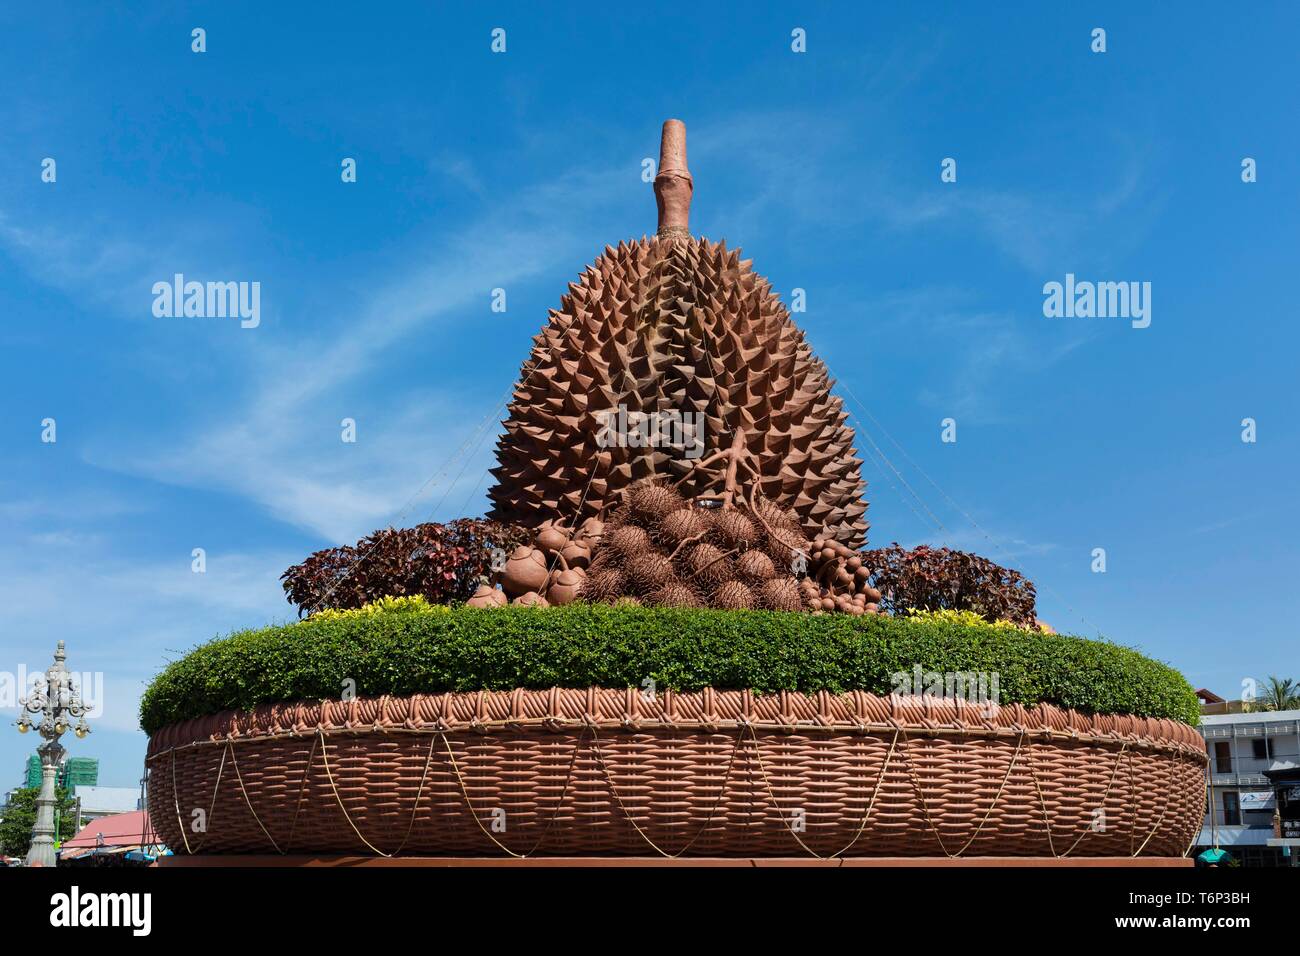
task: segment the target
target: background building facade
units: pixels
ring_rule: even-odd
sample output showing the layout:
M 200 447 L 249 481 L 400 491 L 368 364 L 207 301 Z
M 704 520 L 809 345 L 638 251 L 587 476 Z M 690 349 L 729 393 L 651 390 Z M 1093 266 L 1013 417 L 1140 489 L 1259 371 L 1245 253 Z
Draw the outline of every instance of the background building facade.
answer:
M 1278 819 L 1279 797 L 1284 806 L 1290 805 L 1286 771 L 1300 770 L 1300 710 L 1247 713 L 1214 713 L 1203 715 L 1199 729 L 1205 738 L 1210 761 L 1207 784 L 1207 814 L 1193 854 L 1215 846 L 1226 850 L 1245 866 L 1284 866 L 1300 864 L 1300 840 L 1283 837 Z

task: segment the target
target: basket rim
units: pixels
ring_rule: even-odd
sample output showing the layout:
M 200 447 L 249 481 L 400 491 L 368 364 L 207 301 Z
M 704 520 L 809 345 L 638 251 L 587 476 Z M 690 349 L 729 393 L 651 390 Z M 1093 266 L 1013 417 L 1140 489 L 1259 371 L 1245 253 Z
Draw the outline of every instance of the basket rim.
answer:
M 988 706 L 930 696 L 880 695 L 862 691 L 758 694 L 748 690 L 665 691 L 649 696 L 639 688 L 555 688 L 543 689 L 487 690 L 264 704 L 247 711 L 228 710 L 166 725 L 150 736 L 146 760 L 180 749 L 257 740 L 323 735 L 430 734 L 492 733 L 530 729 L 543 733 L 561 733 L 584 728 L 646 734 L 685 732 L 710 733 L 743 730 L 783 734 L 907 734 L 978 739 L 1027 737 L 1039 740 L 1177 752 L 1208 762 L 1204 739 L 1193 727 L 1172 719 L 1115 714 L 1092 714 L 1048 704 Z

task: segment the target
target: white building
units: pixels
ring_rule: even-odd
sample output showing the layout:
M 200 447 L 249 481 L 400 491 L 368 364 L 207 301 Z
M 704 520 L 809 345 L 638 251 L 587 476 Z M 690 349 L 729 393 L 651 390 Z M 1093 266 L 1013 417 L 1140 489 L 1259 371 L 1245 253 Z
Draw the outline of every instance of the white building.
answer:
M 1300 864 L 1300 840 L 1279 838 L 1276 820 L 1279 794 L 1286 785 L 1266 775 L 1266 771 L 1300 771 L 1300 710 L 1202 715 L 1199 729 L 1205 738 L 1210 759 L 1207 814 L 1193 854 L 1212 847 L 1224 848 L 1243 865 L 1287 866 Z
M 72 795 L 78 809 L 78 829 L 87 822 L 98 818 L 143 809 L 140 788 L 126 788 L 78 785 L 74 787 Z

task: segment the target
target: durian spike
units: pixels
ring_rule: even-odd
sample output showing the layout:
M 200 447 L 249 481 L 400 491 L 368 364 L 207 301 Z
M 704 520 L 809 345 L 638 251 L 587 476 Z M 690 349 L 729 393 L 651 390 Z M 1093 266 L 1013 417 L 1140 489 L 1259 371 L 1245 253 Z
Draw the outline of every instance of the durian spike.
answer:
M 654 188 L 658 209 L 658 235 L 662 237 L 674 237 L 689 238 L 689 214 L 693 188 L 693 179 L 687 167 L 685 126 L 680 120 L 670 119 L 664 122 L 661 137 L 661 151 L 658 171 L 654 181 Z

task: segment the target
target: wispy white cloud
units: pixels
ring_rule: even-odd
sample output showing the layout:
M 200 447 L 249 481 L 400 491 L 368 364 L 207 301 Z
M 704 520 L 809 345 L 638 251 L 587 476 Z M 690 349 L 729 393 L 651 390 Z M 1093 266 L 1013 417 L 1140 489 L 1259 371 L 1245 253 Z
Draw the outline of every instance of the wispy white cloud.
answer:
M 348 540 L 401 517 L 404 504 L 468 438 L 476 467 L 443 476 L 436 489 L 459 503 L 483 476 L 496 423 L 477 433 L 478 426 L 497 412 L 496 399 L 467 399 L 418 386 L 393 393 L 391 382 L 381 381 L 384 405 L 368 398 L 366 384 L 383 375 L 383 361 L 419 332 L 442 325 L 441 334 L 481 335 L 487 316 L 490 291 L 497 286 L 513 289 L 551 271 L 591 257 L 593 235 L 609 235 L 608 208 L 641 183 L 625 169 L 569 169 L 561 176 L 497 199 L 486 213 L 455 231 L 427 237 L 403 258 L 412 264 L 370 276 L 336 276 L 336 310 L 312 317 L 320 333 L 311 347 L 268 324 L 225 346 L 223 376 L 233 387 L 229 417 L 189 417 L 168 434 L 117 435 L 85 446 L 85 458 L 99 467 L 181 486 L 233 493 L 259 504 L 274 517 L 332 540 Z M 149 283 L 183 269 L 182 261 L 218 261 L 205 253 L 178 251 L 158 235 L 129 236 L 80 224 L 32 230 L 0 216 L 0 245 L 41 281 L 131 315 L 147 310 Z M 348 395 L 349 416 L 358 419 L 358 442 L 343 444 L 332 408 L 340 395 Z M 443 161 L 444 171 L 469 186 L 477 175 L 468 163 Z M 368 289 L 358 313 L 347 309 L 356 283 Z M 262 274 L 265 285 L 275 285 L 275 275 L 244 268 L 228 275 Z
M 1020 533 L 1003 529 L 975 528 L 964 518 L 954 516 L 952 528 L 946 533 L 938 533 L 934 536 L 918 542 L 948 547 L 957 550 L 979 553 L 1005 565 L 1016 567 L 1023 561 L 1048 554 L 1058 549 L 1059 545 L 1055 542 L 1035 540 Z
M 98 311 L 107 309 L 118 318 L 151 321 L 152 283 L 201 266 L 209 275 L 221 277 L 247 274 L 247 257 L 257 215 L 240 204 L 225 202 L 218 208 L 187 209 L 184 236 L 178 239 L 173 226 L 180 212 L 124 223 L 120 217 L 79 207 L 75 221 L 52 220 L 31 210 L 0 209 L 0 249 L 38 281 L 59 290 L 73 302 Z
M 1116 185 L 1092 195 L 1085 194 L 1067 202 L 1059 194 L 1033 189 L 1011 190 L 964 184 L 936 192 L 919 192 L 898 188 L 873 195 L 873 210 L 886 225 L 903 231 L 930 230 L 945 224 L 983 234 L 1008 260 L 1036 276 L 1054 277 L 1057 270 L 1077 268 L 1077 264 L 1119 255 L 1140 245 L 1162 203 L 1159 196 L 1143 191 L 1144 166 L 1135 158 L 1120 169 Z
M 556 209 L 591 218 L 614 191 L 625 189 L 625 176 L 606 172 L 568 175 L 562 182 L 546 183 L 500 205 L 498 211 L 473 224 L 412 267 L 386 279 L 359 316 L 322 319 L 333 336 L 307 354 L 298 343 L 271 343 L 239 405 L 248 411 L 235 423 L 209 425 L 166 452 L 95 450 L 95 459 L 106 466 L 172 483 L 230 491 L 257 502 L 277 518 L 337 541 L 354 539 L 380 525 L 410 517 L 404 506 L 486 419 L 490 420 L 469 453 L 478 455 L 482 466 L 463 475 L 462 486 L 471 487 L 488 463 L 483 451 L 496 431 L 496 404 L 471 403 L 424 390 L 384 395 L 389 407 L 364 406 L 357 416 L 357 443 L 343 444 L 333 423 L 313 439 L 304 434 L 303 421 L 328 422 L 323 406 L 332 394 L 382 373 L 382 360 L 411 335 L 435 322 L 455 323 L 464 334 L 481 334 L 491 288 L 515 286 L 569 261 L 588 244 L 574 222 L 557 221 Z M 454 470 L 438 483 L 441 492 L 456 478 Z
M 966 424 L 994 424 L 1012 420 L 1012 413 L 1000 404 L 1001 384 L 1009 376 L 1042 375 L 1089 341 L 1090 336 L 1086 329 L 1063 336 L 1047 345 L 1027 332 L 1022 318 L 1005 313 L 969 312 L 944 314 L 934 318 L 933 332 L 947 340 L 956 360 L 950 373 L 942 377 L 942 385 L 933 383 L 920 388 L 918 400 Z M 1015 416 L 1022 419 L 1024 412 L 1021 408 Z
M 96 488 L 83 490 L 74 497 L 38 486 L 22 487 L 12 485 L 7 488 L 4 496 L 7 500 L 0 501 L 0 517 L 11 523 L 13 527 L 29 524 L 47 525 L 54 522 L 84 524 L 94 524 L 111 519 L 142 512 L 145 505 L 123 494 Z
M 887 292 L 851 307 L 862 316 L 878 342 L 925 354 L 933 370 L 916 390 L 916 400 L 964 424 L 995 424 L 1011 420 L 1012 411 L 1005 407 L 1005 383 L 1010 379 L 1026 381 L 1047 373 L 1097 336 L 1097 326 L 1056 327 L 1051 335 L 1045 335 L 1023 316 L 1005 310 L 982 308 L 979 295 L 971 289 L 933 286 Z M 1019 407 L 1014 414 L 1023 417 L 1024 409 Z

